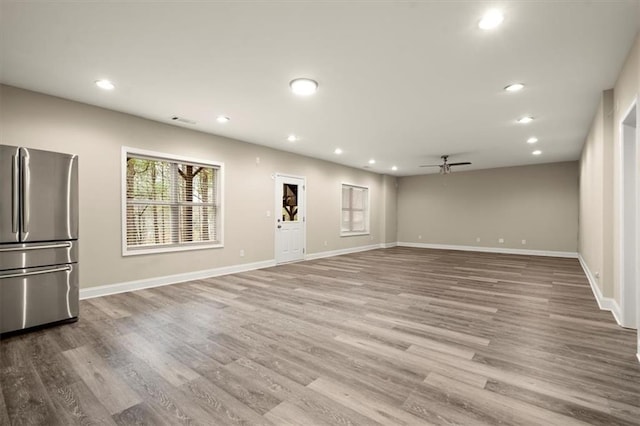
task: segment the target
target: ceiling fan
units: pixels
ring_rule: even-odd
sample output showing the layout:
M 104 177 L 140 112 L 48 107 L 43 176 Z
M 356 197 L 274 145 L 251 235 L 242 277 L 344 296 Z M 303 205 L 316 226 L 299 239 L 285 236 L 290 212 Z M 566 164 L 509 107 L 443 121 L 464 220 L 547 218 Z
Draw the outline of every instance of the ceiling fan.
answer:
M 418 167 L 440 167 L 440 174 L 445 175 L 451 173 L 451 166 L 456 166 L 469 165 L 473 164 L 470 162 L 466 162 L 448 163 L 448 159 L 449 155 L 443 155 L 440 157 L 444 160 L 442 164 L 425 165 L 421 165 Z

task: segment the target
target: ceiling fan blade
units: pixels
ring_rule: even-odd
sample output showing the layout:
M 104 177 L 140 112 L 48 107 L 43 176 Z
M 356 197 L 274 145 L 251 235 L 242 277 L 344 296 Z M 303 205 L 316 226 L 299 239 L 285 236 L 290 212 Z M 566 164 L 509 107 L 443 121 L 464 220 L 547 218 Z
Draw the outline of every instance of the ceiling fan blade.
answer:
M 434 164 L 430 165 L 421 165 L 418 167 L 439 167 L 443 165 L 440 164 Z
M 470 165 L 473 163 L 469 162 L 460 162 L 456 163 L 450 163 L 447 165 L 451 166 L 466 165 Z

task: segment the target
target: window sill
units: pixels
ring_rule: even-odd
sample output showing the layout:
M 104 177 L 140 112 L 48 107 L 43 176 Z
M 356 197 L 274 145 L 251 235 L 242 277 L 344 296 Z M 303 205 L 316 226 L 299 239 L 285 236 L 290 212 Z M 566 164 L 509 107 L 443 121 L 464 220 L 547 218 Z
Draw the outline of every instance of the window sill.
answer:
M 363 232 L 341 232 L 340 236 L 342 237 L 361 236 L 370 235 L 370 232 L 366 231 L 361 231 Z
M 163 247 L 151 248 L 129 249 L 124 248 L 122 254 L 124 257 L 128 256 L 143 255 L 163 253 L 179 252 L 196 250 L 211 249 L 224 248 L 223 242 L 218 244 L 198 244 L 177 246 Z

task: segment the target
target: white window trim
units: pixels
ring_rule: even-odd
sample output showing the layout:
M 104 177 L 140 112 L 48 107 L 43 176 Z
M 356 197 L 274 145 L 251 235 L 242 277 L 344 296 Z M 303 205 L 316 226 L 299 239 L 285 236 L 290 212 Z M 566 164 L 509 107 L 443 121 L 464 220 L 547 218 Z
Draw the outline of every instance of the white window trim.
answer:
M 173 252 L 220 248 L 224 248 L 224 163 L 200 158 L 194 158 L 171 154 L 123 146 L 121 152 L 121 226 L 122 256 L 129 256 Z M 126 166 L 127 158 L 129 154 L 139 156 L 145 156 L 157 159 L 161 159 L 219 168 L 218 175 L 218 213 L 219 221 L 218 238 L 219 242 L 210 244 L 204 243 L 198 243 L 191 245 L 167 246 L 144 249 L 128 249 L 127 244 L 127 220 L 126 216 L 127 202 L 126 196 L 127 192 L 127 183 Z
M 355 184 L 347 182 L 341 182 L 340 189 L 340 223 L 339 221 L 340 236 L 342 237 L 361 236 L 370 235 L 370 212 L 371 208 L 370 199 L 370 187 L 365 185 Z M 344 186 L 347 186 L 359 188 L 366 189 L 367 195 L 367 202 L 365 219 L 366 229 L 365 231 L 342 231 L 342 213 L 343 209 L 342 198 L 342 191 Z

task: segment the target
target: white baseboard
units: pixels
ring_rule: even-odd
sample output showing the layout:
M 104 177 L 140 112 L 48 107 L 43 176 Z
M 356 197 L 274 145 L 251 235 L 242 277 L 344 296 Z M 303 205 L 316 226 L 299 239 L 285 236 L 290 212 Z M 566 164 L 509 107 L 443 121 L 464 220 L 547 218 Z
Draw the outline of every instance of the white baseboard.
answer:
M 391 248 L 396 247 L 398 246 L 398 242 L 392 242 L 388 243 L 382 243 L 380 244 L 381 248 Z
M 311 253 L 306 255 L 305 260 L 312 260 L 330 257 L 353 253 L 361 252 L 366 251 L 383 248 L 387 248 L 385 244 L 381 243 L 379 244 L 375 244 L 350 248 L 334 250 L 322 252 L 315 253 Z M 395 243 L 389 243 L 392 244 L 397 244 Z
M 538 250 L 520 249 L 493 247 L 467 246 L 459 245 L 448 245 L 424 243 L 398 242 L 397 245 L 401 247 L 427 248 L 432 249 L 450 250 L 465 251 L 484 252 L 504 254 L 530 255 L 539 256 L 569 258 L 577 258 L 579 253 L 573 252 Z
M 583 270 L 587 278 L 598 305 L 601 310 L 607 310 L 611 312 L 618 325 L 622 326 L 620 319 L 621 318 L 619 305 L 614 298 L 604 297 L 597 283 L 597 280 L 588 267 L 583 257 L 579 253 L 578 259 Z
M 80 300 L 87 299 L 137 290 L 179 283 L 189 281 L 243 272 L 275 266 L 275 260 L 268 260 L 259 262 L 249 263 L 217 268 L 159 277 L 113 284 L 80 289 Z

